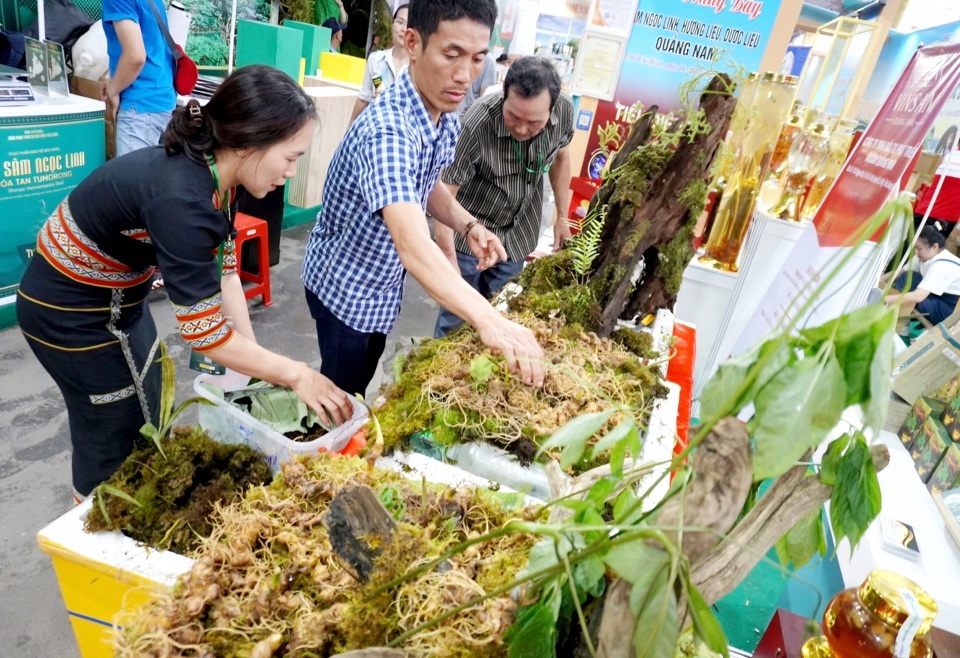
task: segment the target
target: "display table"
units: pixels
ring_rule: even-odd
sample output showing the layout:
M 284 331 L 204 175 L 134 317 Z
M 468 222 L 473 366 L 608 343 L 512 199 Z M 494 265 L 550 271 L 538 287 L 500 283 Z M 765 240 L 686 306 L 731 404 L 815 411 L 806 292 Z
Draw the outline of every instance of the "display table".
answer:
M 3 210 L 0 220 L 0 329 L 15 324 L 14 302 L 19 281 L 34 250 L 38 230 L 48 216 L 78 183 L 105 161 L 104 122 L 104 102 L 78 96 L 62 97 L 37 94 L 37 104 L 21 107 L 0 107 L 0 200 Z
M 883 430 L 878 438 L 890 450 L 890 463 L 879 475 L 882 498 L 882 515 L 888 515 L 913 526 L 920 553 L 920 562 L 915 562 L 883 549 L 879 520 L 875 520 L 863 536 L 852 556 L 847 539 L 837 545 L 837 557 L 844 582 L 847 587 L 859 586 L 873 569 L 880 568 L 891 570 L 915 581 L 935 599 L 939 609 L 934 627 L 960 636 L 960 549 L 948 534 L 945 523 L 930 494 L 916 473 L 912 459 L 895 434 Z

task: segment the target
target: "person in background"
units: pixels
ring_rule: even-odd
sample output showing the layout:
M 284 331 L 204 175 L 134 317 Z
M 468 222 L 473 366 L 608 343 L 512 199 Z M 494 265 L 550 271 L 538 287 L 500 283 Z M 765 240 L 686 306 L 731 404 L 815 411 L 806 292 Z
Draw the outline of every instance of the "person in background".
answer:
M 391 48 L 374 52 L 368 57 L 359 94 L 353 109 L 350 122 L 352 123 L 368 104 L 377 96 L 393 83 L 399 74 L 406 70 L 409 60 L 407 51 L 403 43 L 403 36 L 406 31 L 408 15 L 408 3 L 403 1 L 394 13 L 392 25 L 392 44 Z
M 932 226 L 924 226 L 914 247 L 916 256 L 907 267 L 896 274 L 893 285 L 894 292 L 883 299 L 886 304 L 899 307 L 899 316 L 909 316 L 914 310 L 924 315 L 931 324 L 936 325 L 952 314 L 960 300 L 960 259 L 944 249 L 945 241 L 943 234 Z M 879 287 L 884 288 L 893 274 L 889 272 L 880 278 Z
M 120 156 L 141 148 L 158 145 L 161 134 L 166 127 L 176 104 L 176 93 L 173 86 L 174 60 L 154 12 L 146 3 L 153 2 L 163 21 L 167 21 L 165 6 L 161 0 L 102 0 L 102 17 L 108 52 L 110 77 L 101 89 L 101 96 L 106 105 L 107 118 L 116 122 L 116 155 Z
M 568 146 L 573 136 L 573 103 L 569 96 L 561 93 L 561 80 L 553 64 L 546 58 L 531 56 L 519 59 L 509 70 L 501 93 L 488 95 L 478 100 L 464 118 L 453 164 L 444 170 L 442 179 L 460 204 L 501 240 L 509 257 L 488 268 L 481 268 L 466 242 L 445 226 L 435 225 L 436 240 L 441 249 L 469 285 L 489 299 L 520 272 L 526 259 L 536 248 L 542 214 L 544 173 L 548 174 L 556 197 L 557 219 L 554 230 L 553 247 L 556 251 L 571 234 L 565 218 L 569 206 L 571 166 Z M 445 307 L 440 310 L 434 337 L 444 336 L 463 323 L 460 316 Z
M 333 156 L 323 194 L 323 204 L 306 249 L 303 270 L 306 300 L 317 327 L 322 372 L 345 391 L 365 394 L 400 310 L 406 271 L 413 275 L 433 299 L 473 324 L 484 344 L 504 355 L 506 363 L 528 385 L 542 386 L 544 377 L 543 352 L 531 331 L 508 320 L 457 275 L 430 238 L 425 210 L 463 236 L 482 268 L 489 267 L 506 256 L 501 243 L 456 201 L 445 185 L 436 185 L 440 171 L 452 161 L 458 130 L 457 110 L 484 61 L 497 13 L 495 0 L 414 0 L 409 9 L 409 24 L 402 41 L 410 60 L 409 67 L 353 123 Z
M 510 63 L 509 61 L 509 57 L 505 51 L 496 58 L 496 66 L 497 82 L 502 82 L 509 68 Z
M 348 26 L 344 23 L 342 23 L 335 18 L 329 18 L 323 22 L 322 26 L 331 30 L 330 47 L 330 52 L 339 53 L 341 44 L 343 40 L 343 30 Z
M 494 56 L 488 52 L 484 59 L 483 66 L 480 73 L 474 80 L 469 88 L 466 96 L 457 111 L 458 115 L 462 117 L 473 103 L 485 93 L 488 87 L 497 83 L 496 62 Z
M 236 273 L 235 231 L 230 209 L 233 188 L 241 184 L 251 196 L 262 198 L 295 174 L 297 159 L 306 151 L 316 130 L 317 116 L 313 101 L 288 75 L 272 67 L 251 64 L 229 75 L 203 108 L 194 100 L 175 112 L 164 136 L 164 147 L 145 148 L 110 161 L 86 177 L 57 208 L 40 230 L 36 254 L 30 261 L 19 287 L 17 303 L 18 323 L 31 349 L 61 390 L 68 412 L 71 443 L 73 483 L 78 501 L 112 475 L 132 451 L 143 423 L 157 424 L 162 386 L 158 334 L 146 298 L 153 269 L 161 265 L 180 333 L 189 347 L 240 373 L 291 388 L 310 408 L 338 424 L 351 416 L 352 407 L 347 395 L 305 363 L 295 361 L 261 347 L 254 336 L 241 283 Z M 216 248 L 226 241 L 222 278 Z
M 365 11 L 358 9 L 351 11 L 347 22 L 347 26 L 344 30 L 344 34 L 340 52 L 344 54 L 363 59 L 366 55 L 367 39 L 369 31 L 369 14 Z
M 347 24 L 348 15 L 344 5 L 343 0 L 315 0 L 314 13 L 316 23 L 322 25 L 330 18 L 335 18 L 340 23 Z

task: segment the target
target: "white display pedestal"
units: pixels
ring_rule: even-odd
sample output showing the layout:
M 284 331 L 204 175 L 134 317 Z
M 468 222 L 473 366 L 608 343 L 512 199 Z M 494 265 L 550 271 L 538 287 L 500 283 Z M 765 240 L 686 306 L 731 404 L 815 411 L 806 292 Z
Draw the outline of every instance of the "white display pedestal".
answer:
M 694 399 L 698 398 L 700 389 L 722 359 L 729 355 L 737 338 L 757 308 L 771 280 L 780 271 L 804 229 L 804 225 L 775 218 L 759 210 L 754 215 L 745 243 L 747 247 L 742 255 L 739 273 L 724 272 L 702 264 L 695 258 L 685 271 L 676 306 L 676 319 L 696 324 L 697 329 L 696 359 L 694 371 Z
M 916 582 L 935 599 L 939 610 L 933 626 L 954 634 L 960 634 L 960 550 L 946 530 L 945 523 L 930 494 L 916 473 L 912 458 L 893 433 L 883 431 L 876 440 L 890 448 L 890 464 L 878 474 L 882 497 L 882 513 L 913 526 L 920 553 L 920 561 L 916 562 L 883 549 L 879 518 L 870 526 L 851 556 L 849 543 L 845 540 L 837 545 L 836 553 L 845 587 L 859 586 L 873 569 L 880 568 L 891 570 Z

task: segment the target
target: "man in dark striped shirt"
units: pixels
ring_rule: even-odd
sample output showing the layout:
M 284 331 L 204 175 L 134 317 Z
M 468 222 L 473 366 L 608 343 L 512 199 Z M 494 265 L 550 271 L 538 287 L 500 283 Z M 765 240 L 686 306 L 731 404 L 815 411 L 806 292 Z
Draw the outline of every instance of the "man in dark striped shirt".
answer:
M 443 171 L 442 179 L 460 204 L 501 240 L 509 258 L 483 270 L 463 238 L 444 226 L 435 225 L 437 242 L 452 261 L 454 257 L 463 279 L 489 299 L 521 270 L 527 256 L 535 250 L 539 237 L 543 200 L 543 175 L 548 173 L 555 194 L 558 216 L 554 231 L 554 250 L 571 235 L 565 219 L 569 202 L 570 163 L 569 144 L 573 135 L 573 103 L 569 96 L 561 93 L 561 80 L 552 62 L 543 57 L 523 57 L 511 66 L 504 81 L 502 94 L 492 94 L 478 99 L 464 116 L 453 164 Z M 462 319 L 445 309 L 441 309 L 434 335 L 440 337 L 462 324 Z

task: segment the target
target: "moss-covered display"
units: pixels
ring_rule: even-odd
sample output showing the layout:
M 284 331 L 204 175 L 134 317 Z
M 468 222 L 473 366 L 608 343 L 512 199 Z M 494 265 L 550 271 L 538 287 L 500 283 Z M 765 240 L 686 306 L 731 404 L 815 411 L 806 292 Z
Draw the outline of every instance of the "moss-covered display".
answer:
M 509 511 L 494 493 L 481 489 L 455 490 L 408 479 L 390 471 L 371 469 L 360 459 L 319 456 L 286 464 L 272 485 L 251 489 L 243 500 L 222 510 L 213 535 L 202 543 L 195 565 L 167 597 L 121 621 L 118 655 L 123 657 L 164 656 L 216 656 L 220 658 L 279 656 L 314 658 L 371 646 L 382 646 L 456 606 L 508 585 L 526 564 L 528 550 L 535 540 L 529 535 L 510 533 L 472 545 L 435 568 L 404 583 L 389 583 L 415 566 L 443 555 L 448 549 L 505 525 L 512 518 L 532 520 L 542 515 L 537 508 Z M 398 523 L 390 542 L 379 547 L 381 553 L 370 581 L 361 586 L 338 564 L 321 520 L 331 501 L 345 486 L 369 485 Z M 502 636 L 513 621 L 514 601 L 506 591 L 410 637 L 399 646 L 409 657 L 506 656 Z
M 644 362 L 629 348 L 641 349 L 644 356 L 649 356 L 649 338 L 618 342 L 599 338 L 577 324 L 567 324 L 549 308 L 567 301 L 547 288 L 542 295 L 525 292 L 522 298 L 550 319 L 541 321 L 526 313 L 510 317 L 533 331 L 545 353 L 547 372 L 543 388 L 530 388 L 508 371 L 502 358 L 492 355 L 470 328 L 464 328 L 445 339 L 428 341 L 411 352 L 402 364 L 400 377 L 385 390 L 385 403 L 375 410 L 383 433 L 385 449 L 401 447 L 411 435 L 427 429 L 441 445 L 480 439 L 504 447 L 528 462 L 547 437 L 575 416 L 605 409 L 612 403 L 630 408 L 638 419 L 646 417 L 654 399 L 666 394 L 655 367 Z M 563 280 L 564 274 L 536 262 L 524 276 L 554 282 Z M 615 414 L 610 423 L 620 422 Z
M 245 445 L 230 445 L 216 442 L 196 427 L 181 427 L 175 429 L 172 437 L 159 441 L 162 452 L 153 444 L 136 450 L 109 480 L 93 491 L 94 504 L 85 521 L 87 531 L 120 530 L 130 537 L 155 548 L 189 555 L 212 530 L 212 516 L 215 506 L 239 496 L 248 487 L 269 482 L 272 476 L 269 466 L 261 453 Z

